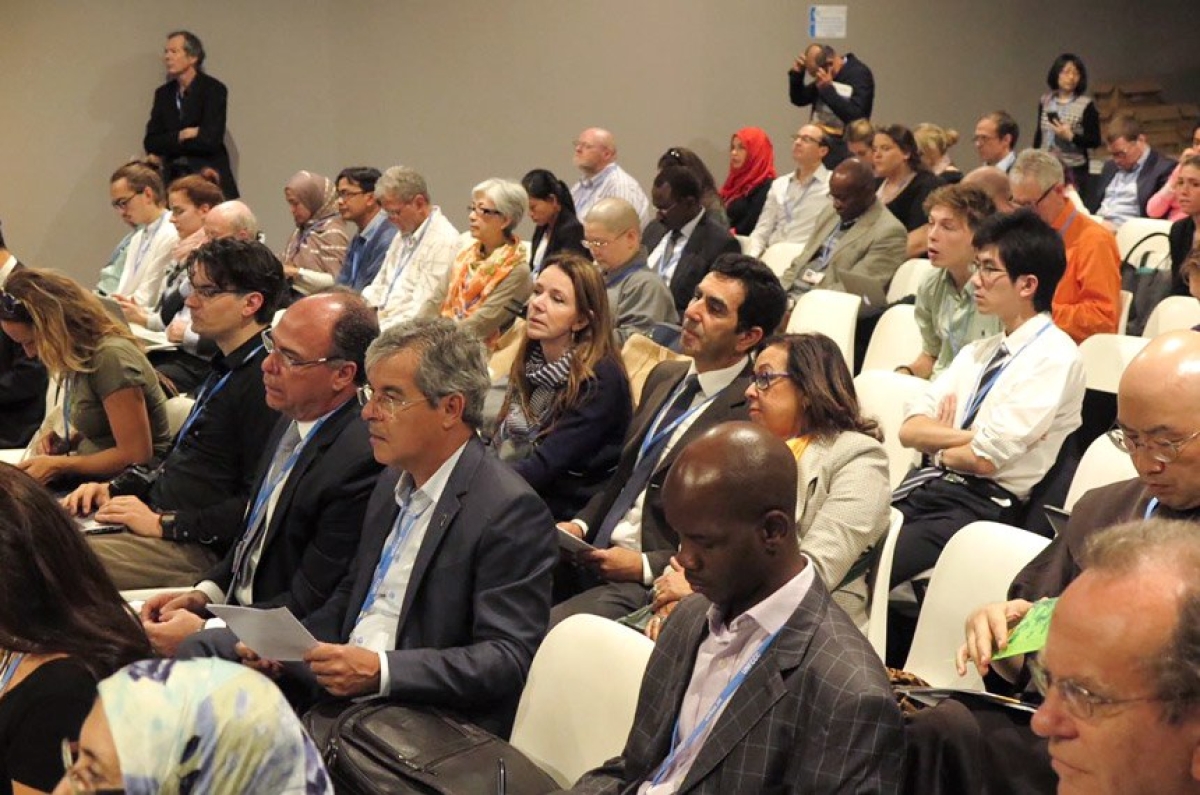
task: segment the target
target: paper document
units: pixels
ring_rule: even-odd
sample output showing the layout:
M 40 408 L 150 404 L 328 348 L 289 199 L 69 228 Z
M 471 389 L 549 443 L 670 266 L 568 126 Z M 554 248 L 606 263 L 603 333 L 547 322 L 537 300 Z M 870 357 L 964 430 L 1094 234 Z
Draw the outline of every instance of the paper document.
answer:
M 1031 653 L 1039 651 L 1045 646 L 1052 616 L 1058 597 L 1039 600 L 1034 604 L 1010 634 L 1006 648 L 992 655 L 994 661 L 1018 655 Z
M 208 606 L 209 612 L 225 621 L 229 629 L 248 647 L 263 658 L 280 661 L 297 661 L 302 659 L 304 654 L 319 644 L 287 608 L 260 609 L 216 604 Z

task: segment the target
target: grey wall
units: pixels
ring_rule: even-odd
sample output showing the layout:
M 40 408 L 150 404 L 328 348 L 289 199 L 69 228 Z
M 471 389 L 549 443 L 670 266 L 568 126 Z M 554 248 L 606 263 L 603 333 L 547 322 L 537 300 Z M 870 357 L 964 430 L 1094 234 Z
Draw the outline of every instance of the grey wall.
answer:
M 518 177 L 531 167 L 548 167 L 572 182 L 570 141 L 585 126 L 600 125 L 616 131 L 623 165 L 647 184 L 659 153 L 674 144 L 699 150 L 721 182 L 729 134 L 746 124 L 764 127 L 775 140 L 779 167 L 788 168 L 788 138 L 803 116 L 787 103 L 784 71 L 806 40 L 807 3 L 782 0 L 616 0 L 594 4 L 556 0 L 443 0 L 439 2 L 277 0 L 77 3 L 60 0 L 4 0 L 0 5 L 0 218 L 11 249 L 30 264 L 61 269 L 90 284 L 125 228 L 107 204 L 107 175 L 125 159 L 138 153 L 153 89 L 162 79 L 159 56 L 166 31 L 183 26 L 200 34 L 209 52 L 208 69 L 230 87 L 229 128 L 240 157 L 238 176 L 245 199 L 257 210 L 273 247 L 280 248 L 291 230 L 281 185 L 302 167 L 331 175 L 347 164 L 408 164 L 425 173 L 436 201 L 461 228 L 470 186 L 488 176 Z M 969 139 L 977 115 L 1004 106 L 1029 127 L 1048 64 L 1064 48 L 1083 55 L 1095 81 L 1148 76 L 1162 79 L 1173 101 L 1200 100 L 1200 51 L 1188 37 L 1194 0 L 1162 0 L 1134 8 L 1121 0 L 958 2 L 951 0 L 850 0 L 849 39 L 834 44 L 859 54 L 876 72 L 876 121 L 933 121 L 957 128 L 964 136 L 953 154 L 964 167 L 977 164 Z

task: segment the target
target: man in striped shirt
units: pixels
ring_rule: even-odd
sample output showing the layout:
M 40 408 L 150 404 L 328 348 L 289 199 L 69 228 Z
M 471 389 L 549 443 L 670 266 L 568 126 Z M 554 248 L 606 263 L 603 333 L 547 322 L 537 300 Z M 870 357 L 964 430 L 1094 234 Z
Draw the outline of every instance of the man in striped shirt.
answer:
M 618 198 L 626 200 L 636 209 L 643 225 L 649 220 L 649 201 L 641 186 L 616 163 L 617 149 L 614 137 L 609 131 L 597 128 L 590 128 L 583 131 L 574 143 L 574 163 L 583 176 L 571 189 L 577 217 L 583 218 L 596 202 L 604 198 Z

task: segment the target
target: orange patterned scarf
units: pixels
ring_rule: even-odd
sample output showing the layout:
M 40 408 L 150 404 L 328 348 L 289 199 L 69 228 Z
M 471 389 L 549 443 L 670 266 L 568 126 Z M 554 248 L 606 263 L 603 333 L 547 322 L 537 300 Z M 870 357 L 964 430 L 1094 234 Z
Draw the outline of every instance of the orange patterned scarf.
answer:
M 446 297 L 441 309 L 442 316 L 459 321 L 468 317 L 478 309 L 492 292 L 522 260 L 523 255 L 519 247 L 519 240 L 514 236 L 512 242 L 496 248 L 489 257 L 483 258 L 480 245 L 474 243 L 460 251 L 455 260 Z

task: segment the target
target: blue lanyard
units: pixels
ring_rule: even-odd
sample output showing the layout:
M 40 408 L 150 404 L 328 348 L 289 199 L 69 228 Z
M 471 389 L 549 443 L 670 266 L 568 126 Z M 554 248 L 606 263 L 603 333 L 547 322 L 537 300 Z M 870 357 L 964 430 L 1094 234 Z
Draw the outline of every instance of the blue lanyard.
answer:
M 640 448 L 637 463 L 640 463 L 649 450 L 653 449 L 659 442 L 668 437 L 685 421 L 708 406 L 716 398 L 715 394 L 682 414 L 667 426 L 660 429 L 656 427 L 661 420 L 663 411 L 669 408 L 684 388 L 685 378 L 672 392 L 668 400 L 663 404 L 663 408 L 655 420 L 655 424 L 644 438 Z
M 643 264 L 640 264 L 633 267 L 628 267 L 614 278 L 606 283 L 606 288 L 611 288 L 617 286 L 635 272 L 643 269 L 648 270 L 647 266 Z
M 1032 339 L 1011 356 L 1004 363 L 985 389 L 980 390 L 982 379 L 987 370 L 986 366 L 980 373 L 976 385 L 963 416 L 970 417 L 977 413 L 980 406 L 991 390 L 1000 379 L 1005 370 L 1014 362 L 1016 358 L 1028 348 L 1046 331 L 1054 325 L 1053 321 L 1049 321 L 1036 333 Z
M 390 283 L 381 306 L 385 308 L 399 278 L 419 248 L 433 221 L 434 216 L 438 211 L 434 210 L 424 223 L 424 227 L 416 238 L 406 254 L 402 253 L 399 263 Z M 402 235 L 401 240 L 403 250 L 403 237 Z
M 674 724 L 672 739 L 672 749 L 657 770 L 652 781 L 652 787 L 660 784 L 670 770 L 678 756 L 702 736 L 746 678 L 756 664 L 776 638 L 781 630 L 777 630 L 768 637 L 728 683 L 703 717 L 684 742 L 679 743 L 680 719 L 678 715 Z
M 0 674 L 0 695 L 4 692 L 13 678 L 25 655 L 22 653 L 9 653 L 6 660 L 5 667 L 2 674 Z
M 191 427 L 207 404 L 226 384 L 233 373 L 233 368 L 222 376 L 210 389 L 206 386 L 197 397 L 193 407 L 176 437 L 175 447 L 182 443 Z M 244 358 L 237 367 L 241 366 L 254 357 L 265 348 L 260 344 Z
M 1061 229 L 1058 232 L 1059 236 L 1064 239 L 1068 231 L 1078 215 L 1078 210 L 1074 208 Z
M 1158 507 L 1159 503 L 1159 499 L 1155 497 L 1150 500 L 1147 505 L 1144 514 L 1144 519 L 1147 520 L 1151 519 Z
M 321 426 L 329 416 L 321 418 L 314 426 L 306 437 L 298 444 L 275 477 L 270 483 L 264 482 L 258 494 L 246 525 L 247 533 L 244 537 L 248 537 L 258 523 L 270 499 L 271 495 L 288 476 L 309 440 L 315 437 Z
M 355 623 L 360 623 L 372 607 L 377 598 L 384 578 L 391 567 L 396 554 L 404 545 L 412 529 L 431 504 L 427 504 L 420 512 L 411 511 L 411 495 L 405 504 L 402 516 L 398 516 L 386 547 L 377 566 L 369 589 Z

